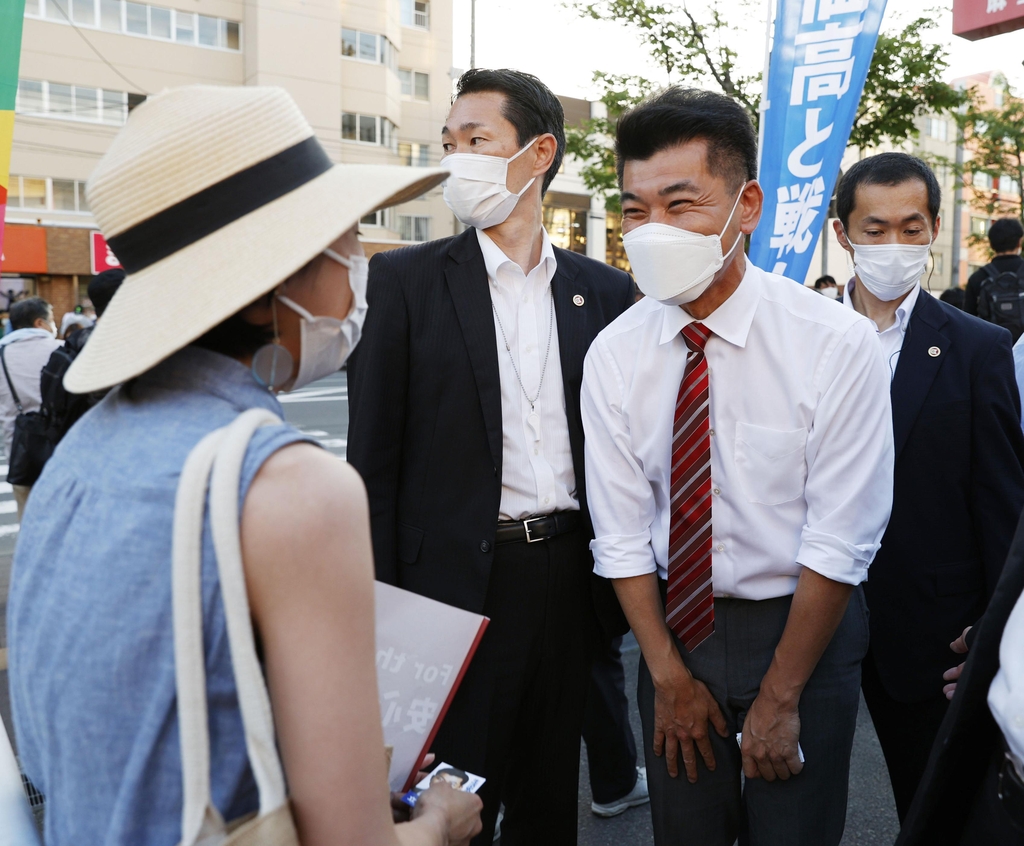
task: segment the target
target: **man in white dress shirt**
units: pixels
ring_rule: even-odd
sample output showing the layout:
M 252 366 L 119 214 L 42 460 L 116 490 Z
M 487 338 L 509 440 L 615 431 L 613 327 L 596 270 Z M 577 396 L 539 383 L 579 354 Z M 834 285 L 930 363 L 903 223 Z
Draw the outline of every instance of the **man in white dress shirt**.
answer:
M 582 402 L 596 573 L 611 579 L 643 653 L 638 689 L 648 768 L 655 841 L 662 846 L 730 846 L 735 841 L 784 846 L 828 846 L 842 839 L 862 658 L 867 647 L 867 616 L 861 588 L 889 516 L 892 493 L 893 447 L 886 367 L 871 323 L 791 281 L 763 272 L 746 261 L 741 242 L 758 225 L 763 195 L 756 181 L 756 136 L 741 106 L 717 93 L 672 88 L 641 105 L 619 121 L 616 150 L 622 196 L 624 242 L 638 285 L 648 297 L 601 332 L 586 357 Z
M 468 229 L 458 236 L 375 256 L 371 262 L 367 296 L 370 307 L 361 343 L 349 366 L 350 416 L 348 459 L 364 477 L 369 497 L 377 579 L 492 618 L 432 746 L 439 759 L 484 777 L 484 827 L 475 844 L 490 843 L 500 804 L 504 801 L 503 844 L 570 846 L 576 842 L 580 740 L 594 634 L 594 610 L 579 395 L 585 353 L 596 334 L 633 303 L 633 284 L 624 272 L 552 245 L 542 225 L 542 196 L 560 167 L 565 143 L 563 109 L 554 94 L 536 78 L 516 71 L 475 69 L 463 75 L 442 135 L 446 203 Z M 643 787 L 634 765 L 628 764 L 619 799 Z

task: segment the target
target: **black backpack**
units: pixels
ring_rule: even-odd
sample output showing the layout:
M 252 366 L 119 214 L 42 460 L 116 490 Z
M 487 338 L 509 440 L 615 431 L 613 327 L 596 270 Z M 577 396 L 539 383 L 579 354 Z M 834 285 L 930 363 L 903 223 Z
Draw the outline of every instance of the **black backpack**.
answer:
M 992 263 L 983 268 L 989 277 L 981 282 L 978 304 L 978 317 L 1010 330 L 1014 344 L 1024 332 L 1024 263 L 1020 266 L 1016 272 L 1010 271 L 999 272 Z
M 63 345 L 53 351 L 40 376 L 40 389 L 42 402 L 41 411 L 51 423 L 55 447 L 76 421 L 105 395 L 105 391 L 94 394 L 71 394 L 64 388 L 63 381 L 65 374 L 91 335 L 92 327 L 77 330 Z

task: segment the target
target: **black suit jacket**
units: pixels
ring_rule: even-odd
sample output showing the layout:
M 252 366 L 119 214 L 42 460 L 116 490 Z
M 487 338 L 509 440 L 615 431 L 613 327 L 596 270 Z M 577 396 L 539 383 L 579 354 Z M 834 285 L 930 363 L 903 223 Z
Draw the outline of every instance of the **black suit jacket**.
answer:
M 374 256 L 370 264 L 367 319 L 362 339 L 348 367 L 349 405 L 348 461 L 361 473 L 368 490 L 377 579 L 479 614 L 483 607 L 493 555 L 501 491 L 503 441 L 497 343 L 485 264 L 474 229 L 457 236 Z M 584 356 L 596 335 L 635 301 L 633 283 L 624 272 L 571 252 L 555 249 L 557 268 L 552 284 L 567 419 L 578 495 L 585 518 L 584 435 L 579 411 Z
M 903 702 L 919 701 L 941 693 L 943 672 L 951 666 L 949 643 L 980 617 L 998 581 L 1024 501 L 1024 444 L 1009 332 L 968 315 L 922 292 L 911 316 L 891 389 L 895 448 L 894 502 L 891 517 L 865 586 L 870 611 L 871 647 L 883 685 L 891 696 Z
M 970 650 L 956 692 L 932 750 L 926 771 L 897 841 L 897 846 L 943 846 L 959 844 L 976 790 L 982 782 L 993 754 L 1000 746 L 1000 733 L 987 704 L 988 690 L 999 666 L 999 649 L 1007 620 L 1024 588 L 1024 519 L 1018 526 L 1005 567 L 984 615 L 969 635 Z M 950 652 L 947 662 L 952 668 L 961 658 Z

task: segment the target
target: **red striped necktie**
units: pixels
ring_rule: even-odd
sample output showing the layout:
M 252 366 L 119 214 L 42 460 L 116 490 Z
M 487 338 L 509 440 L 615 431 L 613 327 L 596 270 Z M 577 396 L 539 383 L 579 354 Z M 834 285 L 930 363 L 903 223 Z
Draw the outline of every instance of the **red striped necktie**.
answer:
M 711 331 L 701 323 L 691 323 L 683 328 L 682 335 L 689 349 L 686 372 L 681 383 L 675 409 L 671 477 L 671 511 L 666 618 L 669 626 L 690 652 L 714 632 L 714 605 L 712 581 L 712 528 L 711 443 L 709 416 L 709 377 L 704 348 Z

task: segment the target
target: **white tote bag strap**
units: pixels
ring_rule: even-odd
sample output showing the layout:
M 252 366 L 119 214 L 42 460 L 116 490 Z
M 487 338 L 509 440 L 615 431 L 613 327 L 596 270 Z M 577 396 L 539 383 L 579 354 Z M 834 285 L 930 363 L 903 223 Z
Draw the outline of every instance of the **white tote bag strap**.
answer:
M 201 552 L 207 485 L 212 465 L 226 430 L 221 429 L 208 434 L 190 453 L 183 468 L 176 494 L 172 541 L 172 592 L 176 688 L 183 780 L 182 844 L 194 844 L 202 837 L 223 828 L 223 822 L 212 805 L 210 791 L 210 755 L 208 729 L 207 695 L 202 623 Z
M 277 749 L 270 700 L 256 650 L 242 561 L 239 525 L 239 482 L 243 463 L 252 434 L 261 426 L 281 424 L 281 419 L 267 410 L 253 409 L 242 414 L 230 426 L 214 463 L 210 491 L 210 517 L 231 655 L 249 759 L 259 792 L 261 816 L 271 813 L 286 803 L 287 796 L 284 776 Z

